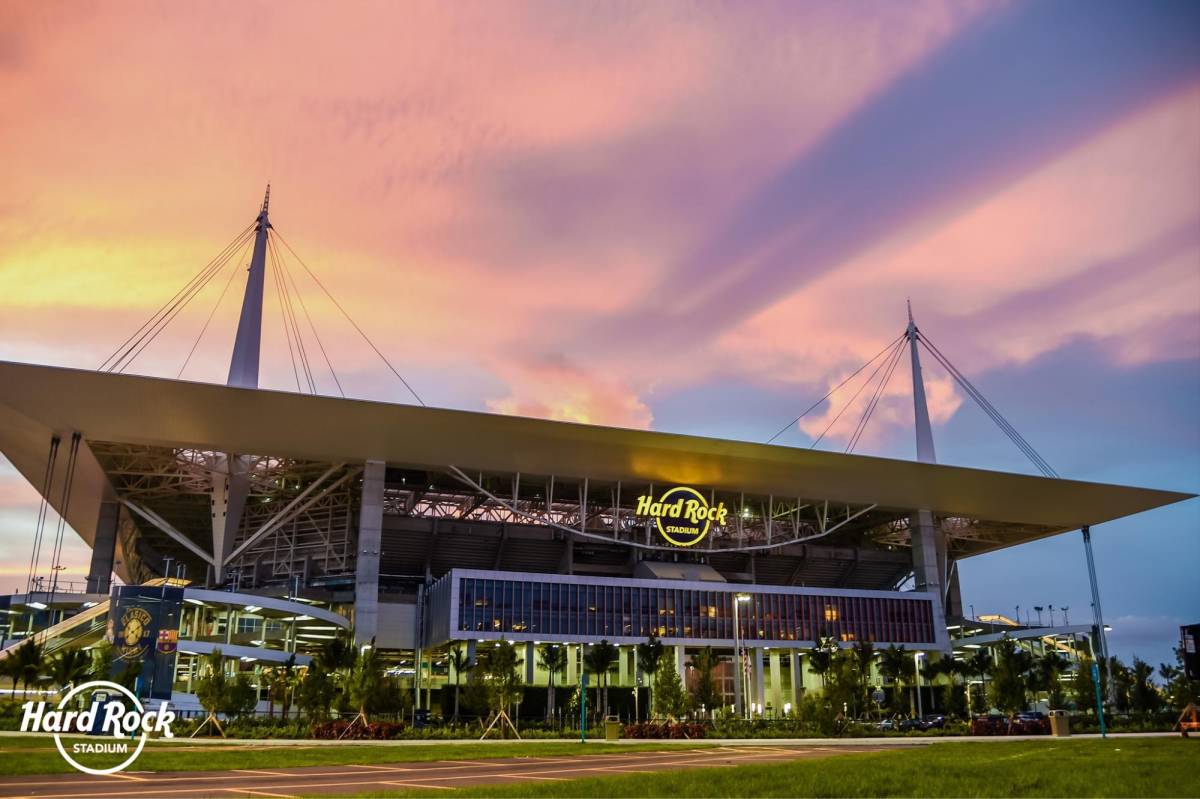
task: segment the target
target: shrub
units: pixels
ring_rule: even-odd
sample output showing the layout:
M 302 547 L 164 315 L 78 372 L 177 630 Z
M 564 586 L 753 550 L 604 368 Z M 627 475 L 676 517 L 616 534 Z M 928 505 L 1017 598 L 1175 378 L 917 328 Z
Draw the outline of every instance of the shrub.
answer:
M 625 737 L 639 739 L 696 739 L 705 737 L 707 730 L 705 724 L 681 722 L 677 723 L 666 722 L 662 723 L 646 722 L 624 725 L 623 732 Z

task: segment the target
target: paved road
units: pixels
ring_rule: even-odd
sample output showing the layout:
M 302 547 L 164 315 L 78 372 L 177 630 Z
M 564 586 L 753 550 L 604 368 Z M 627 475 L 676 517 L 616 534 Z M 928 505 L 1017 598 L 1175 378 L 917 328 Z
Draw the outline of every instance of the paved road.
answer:
M 384 793 L 407 789 L 451 789 L 475 785 L 568 780 L 585 777 L 657 772 L 675 769 L 722 768 L 754 763 L 774 763 L 884 750 L 881 746 L 791 746 L 759 745 L 647 752 L 601 754 L 572 758 L 533 757 L 419 762 L 206 772 L 127 772 L 103 777 L 73 774 L 0 778 L 0 797 L 40 797 L 44 799 L 77 799 L 139 797 L 166 797 L 170 799 L 189 799 L 196 797 L 290 797 L 299 795 Z

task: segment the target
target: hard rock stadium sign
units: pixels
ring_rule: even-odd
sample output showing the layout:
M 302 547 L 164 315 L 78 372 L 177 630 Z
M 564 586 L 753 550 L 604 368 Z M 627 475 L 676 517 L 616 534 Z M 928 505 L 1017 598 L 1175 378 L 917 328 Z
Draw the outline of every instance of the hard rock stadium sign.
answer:
M 666 490 L 656 502 L 651 495 L 639 496 L 635 513 L 637 516 L 654 518 L 660 535 L 671 544 L 683 547 L 696 545 L 704 539 L 714 521 L 720 526 L 725 524 L 728 513 L 723 501 L 712 506 L 701 493 L 691 487 L 677 487 Z

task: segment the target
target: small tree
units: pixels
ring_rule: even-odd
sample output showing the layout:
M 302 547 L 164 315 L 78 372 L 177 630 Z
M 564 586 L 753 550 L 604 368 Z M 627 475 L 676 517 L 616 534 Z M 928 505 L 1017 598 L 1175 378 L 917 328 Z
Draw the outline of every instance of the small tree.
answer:
M 688 704 L 688 698 L 677 672 L 674 668 L 660 668 L 656 674 L 653 694 L 655 714 L 671 719 L 677 719 L 683 716 L 686 712 Z
M 364 648 L 361 655 L 356 658 L 348 679 L 349 699 L 358 712 L 339 737 L 343 737 L 358 723 L 365 725 L 369 723 L 368 712 L 379 692 L 383 681 L 383 669 L 373 637 L 370 643 Z
M 1174 651 L 1176 658 L 1176 664 L 1172 665 L 1164 663 L 1160 664 L 1159 675 L 1163 682 L 1166 700 L 1172 710 L 1182 711 L 1190 704 L 1200 704 L 1200 682 L 1187 679 L 1184 669 L 1184 659 L 1182 647 L 1176 647 Z
M 200 731 L 211 725 L 225 738 L 225 733 L 218 720 L 217 713 L 224 712 L 230 703 L 230 683 L 225 674 L 223 656 L 220 649 L 215 649 L 202 659 L 200 679 L 196 689 L 197 699 L 208 714 L 204 720 L 190 736 L 195 737 Z
M 1154 671 L 1151 665 L 1135 656 L 1133 660 L 1132 676 L 1133 682 L 1131 693 L 1131 705 L 1134 712 L 1145 715 L 1156 711 L 1161 707 L 1162 698 L 1157 688 L 1152 681 Z
M 328 718 L 336 687 L 330 678 L 328 673 L 319 661 L 314 661 L 307 669 L 299 684 L 297 696 L 297 703 L 300 708 L 310 719 L 318 721 Z
M 600 715 L 604 719 L 608 714 L 607 690 L 609 672 L 617 660 L 619 649 L 604 638 L 599 643 L 591 647 L 584 656 L 584 667 L 597 676 L 597 692 Z
M 567 664 L 567 653 L 565 648 L 557 644 L 546 643 L 541 645 L 539 652 L 539 665 L 548 672 L 548 681 L 546 711 L 546 719 L 553 719 L 555 707 L 555 676 L 562 673 L 565 669 Z
M 1011 716 L 1024 709 L 1027 701 L 1026 692 L 1026 676 L 1032 658 L 1010 638 L 1004 636 L 997 646 L 997 656 L 989 696 L 993 705 Z
M 1085 655 L 1081 657 L 1071 682 L 1074 701 L 1078 710 L 1094 713 L 1096 705 L 1096 684 L 1092 672 L 1093 660 Z
M 478 657 L 477 674 L 485 687 L 492 719 L 481 737 L 485 738 L 500 722 L 504 722 L 517 738 L 521 738 L 508 714 L 508 710 L 520 701 L 522 693 L 522 682 L 518 667 L 523 660 L 517 655 L 517 649 L 510 643 L 502 640 L 497 642 L 494 648 L 481 652 Z M 500 725 L 500 735 L 504 737 L 504 726 Z
M 643 673 L 647 675 L 650 689 L 650 712 L 653 713 L 653 685 L 655 681 L 655 676 L 659 669 L 664 653 L 664 646 L 657 637 L 651 634 L 646 643 L 637 645 L 636 652 L 637 667 Z
M 692 656 L 687 665 L 697 671 L 697 678 L 692 696 L 692 704 L 697 710 L 708 713 L 710 717 L 717 707 L 723 705 L 722 695 L 718 688 L 714 675 L 718 660 L 711 647 L 707 646 Z
M 450 651 L 449 661 L 454 673 L 454 707 L 452 721 L 457 722 L 459 718 L 461 683 L 462 675 L 472 669 L 475 665 L 464 650 L 457 647 Z
M 225 703 L 221 710 L 229 717 L 238 718 L 247 715 L 252 715 L 257 708 L 258 692 L 246 674 L 239 673 L 234 680 L 227 682 Z
M 1129 711 L 1132 706 L 1131 697 L 1134 680 L 1133 675 L 1129 668 L 1116 656 L 1111 656 L 1108 660 L 1108 678 L 1112 683 L 1111 688 L 1115 701 L 1116 710 L 1123 713 Z

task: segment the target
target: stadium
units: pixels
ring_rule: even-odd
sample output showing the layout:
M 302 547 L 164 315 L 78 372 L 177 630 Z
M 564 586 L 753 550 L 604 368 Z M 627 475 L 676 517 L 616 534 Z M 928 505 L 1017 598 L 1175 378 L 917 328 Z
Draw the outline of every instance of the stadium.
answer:
M 199 657 L 217 648 L 252 673 L 294 657 L 301 667 L 323 643 L 347 631 L 361 647 L 373 643 L 413 689 L 417 708 L 437 708 L 441 689 L 456 678 L 446 654 L 512 640 L 522 646 L 526 685 L 545 686 L 549 677 L 537 664 L 534 646 L 552 642 L 568 648 L 566 682 L 577 682 L 584 648 L 605 639 L 620 648 L 611 685 L 632 688 L 644 684 L 633 649 L 652 635 L 662 639 L 685 682 L 687 657 L 706 646 L 718 653 L 723 694 L 736 713 L 783 713 L 816 683 L 805 655 L 821 639 L 903 646 L 914 653 L 962 653 L 1011 636 L 1029 646 L 1104 649 L 1103 618 L 1093 573 L 1093 614 L 1083 625 L 964 615 L 957 564 L 967 558 L 1053 536 L 1091 527 L 1189 498 L 1178 493 L 937 464 L 920 369 L 920 344 L 932 352 L 912 319 L 879 364 L 911 363 L 917 462 L 673 434 L 259 389 L 263 289 L 273 234 L 266 200 L 243 242 L 253 252 L 227 385 L 0 362 L 0 451 L 43 497 L 26 587 L 0 599 L 0 658 L 35 637 L 47 651 L 90 646 L 107 635 L 128 658 L 143 658 L 144 692 L 190 708 Z M 55 569 L 64 529 L 60 516 L 93 550 L 86 585 L 62 584 Z

